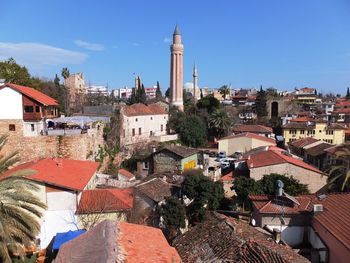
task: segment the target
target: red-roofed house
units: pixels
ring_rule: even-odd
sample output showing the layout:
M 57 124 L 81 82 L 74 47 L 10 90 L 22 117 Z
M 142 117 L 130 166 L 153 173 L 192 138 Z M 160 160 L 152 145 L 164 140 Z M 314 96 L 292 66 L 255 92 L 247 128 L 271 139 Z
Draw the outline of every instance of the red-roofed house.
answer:
M 74 263 L 97 262 L 107 262 L 148 263 L 180 263 L 181 259 L 175 248 L 171 247 L 168 243 L 160 229 L 151 227 L 123 222 L 114 222 L 110 220 L 105 220 L 89 231 L 66 243 L 61 247 L 55 261 L 57 263 Z
M 350 193 L 334 193 L 320 196 L 313 195 L 299 196 L 290 198 L 282 196 L 249 196 L 253 207 L 253 216 L 256 226 L 263 227 L 272 231 L 276 228 L 282 230 L 282 239 L 293 247 L 296 246 L 300 249 L 306 248 L 311 250 L 311 258 L 315 260 L 314 262 L 345 263 L 349 261 L 350 251 L 350 210 L 348 207 L 350 200 Z
M 230 188 L 233 186 L 234 176 L 232 171 L 227 174 L 221 177 L 220 180 L 223 184 L 224 193 L 226 198 L 230 198 L 234 196 L 234 191 Z
M 247 133 L 252 133 L 270 138 L 274 138 L 274 136 L 272 128 L 265 126 L 261 125 L 247 124 L 243 124 L 239 125 L 235 125 L 233 128 L 233 132 L 234 134 Z
M 0 131 L 14 133 L 19 133 L 25 136 L 37 136 L 46 131 L 46 118 L 53 118 L 58 116 L 58 104 L 56 100 L 39 91 L 32 88 L 10 83 L 0 85 Z
M 132 181 L 136 179 L 134 174 L 124 169 L 119 169 L 118 172 L 118 180 L 121 181 Z
M 133 192 L 132 188 L 123 189 L 111 188 L 105 189 L 92 189 L 83 191 L 81 197 L 77 210 L 78 220 L 78 224 L 81 228 L 85 229 L 89 229 L 105 219 L 110 219 L 116 221 L 127 221 L 129 217 L 130 212 L 133 206 Z
M 318 169 L 306 163 L 302 159 L 298 159 L 293 157 L 285 151 L 275 149 L 272 147 L 261 148 L 261 149 L 257 151 L 252 151 L 244 156 L 246 160 L 245 162 L 247 167 L 249 171 L 250 177 L 256 180 L 260 180 L 264 175 L 272 173 L 283 174 L 288 176 L 292 176 L 303 184 L 307 184 L 310 191 L 314 193 L 321 189 L 326 184 L 327 180 L 327 176 Z M 241 160 L 236 161 L 241 163 Z
M 91 189 L 95 188 L 96 174 L 99 164 L 91 161 L 81 161 L 66 159 L 43 159 L 38 161 L 23 164 L 9 170 L 2 174 L 0 180 L 6 180 L 6 177 L 24 170 L 27 178 L 37 183 L 38 189 L 35 194 L 41 201 L 48 206 L 44 214 L 40 232 L 41 248 L 46 247 L 56 233 L 60 232 L 64 232 L 77 229 L 77 219 L 75 213 L 77 209 L 83 190 Z
M 147 142 L 154 140 L 158 137 L 165 136 L 167 132 L 168 113 L 159 105 L 155 103 L 147 105 L 139 103 L 123 107 L 121 111 L 121 127 L 120 144 L 123 146 Z
M 250 133 L 246 132 L 248 133 L 240 133 L 235 135 L 231 135 L 220 139 L 218 142 L 218 147 L 219 151 L 225 151 L 227 155 L 231 155 L 237 152 L 242 153 L 244 153 L 258 147 L 276 145 L 275 140 L 267 137 L 258 135 L 254 133 Z

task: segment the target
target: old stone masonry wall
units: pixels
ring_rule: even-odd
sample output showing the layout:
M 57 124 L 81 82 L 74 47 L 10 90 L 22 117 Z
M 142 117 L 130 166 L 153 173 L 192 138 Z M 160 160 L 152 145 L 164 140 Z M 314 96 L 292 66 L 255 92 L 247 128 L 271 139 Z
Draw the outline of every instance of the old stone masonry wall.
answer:
M 43 158 L 68 158 L 78 160 L 94 160 L 99 150 L 99 146 L 103 147 L 104 142 L 103 137 L 103 126 L 101 125 L 99 129 L 95 128 L 89 129 L 88 133 L 76 135 L 64 136 L 46 136 L 24 137 L 23 134 L 23 125 L 22 121 L 16 120 L 17 121 L 11 120 L 7 121 L 1 121 L 0 126 L 0 135 L 6 134 L 8 137 L 8 141 L 5 146 L 1 151 L 1 155 L 5 156 L 15 151 L 19 151 L 19 157 L 21 158 L 20 163 L 36 160 Z M 16 130 L 14 131 L 9 131 L 9 124 L 15 124 Z

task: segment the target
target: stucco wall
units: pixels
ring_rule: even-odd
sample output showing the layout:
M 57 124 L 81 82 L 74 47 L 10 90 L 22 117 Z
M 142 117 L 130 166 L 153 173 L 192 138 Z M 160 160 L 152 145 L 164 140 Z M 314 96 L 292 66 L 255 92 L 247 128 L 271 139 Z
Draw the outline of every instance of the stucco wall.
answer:
M 193 169 L 197 167 L 198 162 L 198 158 L 197 154 L 195 154 L 190 156 L 189 156 L 181 160 L 181 167 L 182 171 L 186 169 Z
M 14 119 L 18 120 L 23 119 L 23 109 L 22 98 L 22 94 L 10 88 L 6 87 L 1 89 L 0 90 L 0 120 L 3 119 Z
M 257 147 L 264 146 L 275 145 L 275 143 L 271 143 L 264 141 L 259 140 L 246 137 L 239 137 L 235 138 L 231 138 L 227 139 L 219 140 L 219 151 L 225 151 L 227 155 L 231 155 L 235 153 L 236 152 L 246 152 L 252 149 Z
M 128 212 L 126 211 L 123 211 L 119 212 L 111 212 L 97 213 L 85 214 L 81 214 L 77 215 L 78 227 L 83 230 L 84 226 L 83 222 L 95 222 L 96 220 L 96 224 L 95 225 L 104 220 L 107 219 L 120 222 L 127 222 L 128 218 Z
M 310 170 L 304 169 L 304 168 L 287 163 L 272 165 L 263 167 L 253 168 L 250 169 L 250 177 L 256 180 L 260 180 L 264 175 L 272 173 L 284 174 L 290 176 L 298 180 L 303 184 L 307 184 L 309 189 L 311 193 L 315 193 L 324 186 L 327 182 L 327 176 L 320 174 Z

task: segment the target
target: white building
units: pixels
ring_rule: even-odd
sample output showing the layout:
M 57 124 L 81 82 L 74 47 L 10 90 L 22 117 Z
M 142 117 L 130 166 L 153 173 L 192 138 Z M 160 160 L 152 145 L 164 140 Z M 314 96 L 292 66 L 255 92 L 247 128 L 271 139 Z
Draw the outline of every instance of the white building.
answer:
M 168 114 L 162 107 L 157 104 L 152 104 L 146 105 L 140 103 L 127 106 L 123 107 L 121 111 L 121 126 L 120 145 L 125 146 L 142 142 L 147 142 L 158 139 L 156 138 L 167 135 L 167 130 Z
M 88 94 L 98 95 L 107 96 L 109 95 L 108 88 L 106 86 L 100 85 L 90 85 L 85 87 L 85 93 Z
M 132 88 L 130 88 L 126 86 L 124 88 L 116 89 L 112 91 L 113 94 L 115 98 L 124 99 L 129 99 L 131 96 L 132 92 Z

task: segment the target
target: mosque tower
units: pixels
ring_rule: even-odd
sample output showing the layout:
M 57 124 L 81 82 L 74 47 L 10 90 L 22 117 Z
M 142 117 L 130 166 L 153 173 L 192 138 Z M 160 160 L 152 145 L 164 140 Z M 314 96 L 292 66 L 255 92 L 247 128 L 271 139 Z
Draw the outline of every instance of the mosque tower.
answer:
M 181 41 L 181 34 L 177 24 L 173 34 L 173 43 L 171 46 L 171 52 L 170 87 L 170 104 L 176 106 L 180 111 L 184 111 L 183 98 L 183 52 L 184 48 Z
M 197 92 L 197 87 L 198 83 L 197 78 L 198 76 L 197 71 L 196 64 L 194 64 L 193 73 L 193 93 L 194 101 L 197 102 L 198 95 Z

